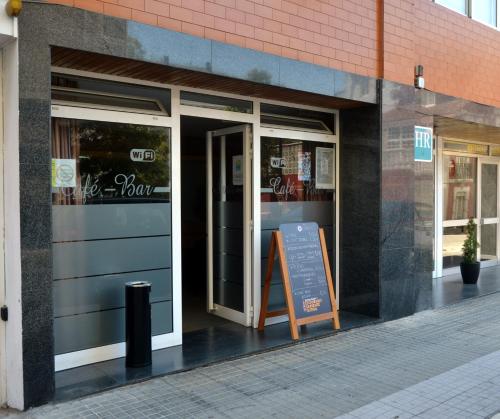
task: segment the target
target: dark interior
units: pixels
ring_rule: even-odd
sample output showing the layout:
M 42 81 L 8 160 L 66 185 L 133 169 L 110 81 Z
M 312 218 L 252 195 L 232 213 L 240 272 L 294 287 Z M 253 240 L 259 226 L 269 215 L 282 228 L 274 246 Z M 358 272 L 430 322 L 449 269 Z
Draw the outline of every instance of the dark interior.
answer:
M 181 198 L 182 220 L 182 266 L 183 332 L 186 333 L 228 323 L 226 319 L 207 313 L 207 255 L 206 191 L 206 169 L 207 165 L 206 152 L 206 132 L 238 125 L 238 123 L 197 117 L 181 116 Z

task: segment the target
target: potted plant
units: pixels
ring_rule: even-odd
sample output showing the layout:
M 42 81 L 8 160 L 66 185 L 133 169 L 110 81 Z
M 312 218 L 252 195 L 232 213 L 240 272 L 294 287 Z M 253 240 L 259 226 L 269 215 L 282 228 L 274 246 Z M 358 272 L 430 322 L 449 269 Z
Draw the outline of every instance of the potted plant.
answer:
M 463 253 L 463 260 L 460 265 L 461 274 L 464 284 L 475 284 L 478 279 L 480 271 L 480 263 L 477 259 L 477 251 L 479 244 L 477 241 L 477 227 L 473 219 L 471 217 L 466 227 L 466 238 L 462 247 Z

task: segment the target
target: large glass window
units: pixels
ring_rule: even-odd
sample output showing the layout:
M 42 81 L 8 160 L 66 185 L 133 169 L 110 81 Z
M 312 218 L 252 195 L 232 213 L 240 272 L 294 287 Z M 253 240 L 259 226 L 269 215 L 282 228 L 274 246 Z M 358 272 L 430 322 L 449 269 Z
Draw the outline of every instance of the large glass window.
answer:
M 57 118 L 52 119 L 52 211 L 55 354 L 62 354 L 124 341 L 124 283 L 143 279 L 152 283 L 152 335 L 168 334 L 172 329 L 170 166 L 170 128 L 119 123 Z
M 320 227 L 324 228 L 332 269 L 336 267 L 333 259 L 335 244 L 335 201 L 336 197 L 335 182 L 335 144 L 276 138 L 262 137 L 261 146 L 261 207 L 262 239 L 262 266 L 266 266 L 270 240 L 272 231 L 277 229 L 281 223 L 298 222 L 316 222 Z M 276 308 L 284 305 L 278 268 L 273 274 L 273 279 L 270 300 L 270 305 Z M 261 275 L 265 275 L 264 268 Z
M 452 155 L 443 155 L 443 220 L 461 220 L 470 218 L 476 216 L 476 200 L 477 178 L 477 158 Z
M 467 14 L 467 1 L 469 0 L 435 0 L 435 2 L 442 5 L 454 10 L 463 14 Z
M 474 19 L 493 26 L 496 26 L 497 22 L 497 0 L 473 0 L 472 3 L 471 17 Z
M 497 26 L 497 10 L 498 6 L 497 4 L 498 0 L 434 0 L 435 2 L 451 9 L 488 25 Z

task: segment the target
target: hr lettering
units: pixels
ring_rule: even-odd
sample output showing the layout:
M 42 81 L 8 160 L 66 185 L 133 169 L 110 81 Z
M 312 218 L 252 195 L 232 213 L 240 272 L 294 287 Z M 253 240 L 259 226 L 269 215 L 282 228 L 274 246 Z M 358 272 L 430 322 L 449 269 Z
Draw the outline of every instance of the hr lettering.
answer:
M 415 133 L 415 137 L 416 147 L 421 148 L 431 148 L 431 136 L 429 132 L 416 131 Z

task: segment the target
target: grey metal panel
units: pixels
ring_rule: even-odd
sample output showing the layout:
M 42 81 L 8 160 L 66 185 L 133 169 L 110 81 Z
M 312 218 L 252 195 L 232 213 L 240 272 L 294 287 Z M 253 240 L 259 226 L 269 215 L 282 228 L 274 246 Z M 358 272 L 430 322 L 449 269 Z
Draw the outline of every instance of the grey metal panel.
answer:
M 222 226 L 223 227 L 242 228 L 243 222 L 243 206 L 242 202 L 215 202 L 213 206 L 214 227 Z
M 90 240 L 126 237 L 140 237 L 156 235 L 171 235 L 171 203 L 150 203 L 148 204 L 120 204 L 86 205 L 52 205 L 53 242 Z
M 162 269 L 160 270 L 148 271 L 100 276 L 69 279 L 54 281 L 53 293 L 54 303 L 54 316 L 58 317 L 110 309 L 121 308 L 125 306 L 125 282 L 134 281 L 140 280 L 152 282 L 151 295 L 151 302 L 158 302 L 172 299 L 172 292 L 171 269 Z
M 214 231 L 214 252 L 225 253 L 241 256 L 243 255 L 243 229 L 215 228 Z
M 53 243 L 53 278 L 58 279 L 136 271 L 165 268 L 171 267 L 171 240 L 170 236 L 155 237 L 79 242 Z
M 277 283 L 271 285 L 270 291 L 268 307 L 268 311 L 280 309 L 286 307 L 284 294 L 284 290 L 282 284 L 283 283 Z
M 214 255 L 214 281 L 221 279 L 237 283 L 243 283 L 243 259 L 241 256 L 237 256 L 220 254 L 218 255 Z
M 261 229 L 277 229 L 281 223 L 312 221 L 316 222 L 320 225 L 334 225 L 334 201 L 309 201 L 291 202 L 284 201 L 280 202 L 261 202 Z
M 243 312 L 244 300 L 244 291 L 242 282 L 240 284 L 233 282 L 220 280 L 222 281 L 214 281 L 214 301 L 215 303 L 238 311 Z
M 125 308 L 84 314 L 65 317 L 54 318 L 55 350 L 55 354 L 61 354 L 125 341 Z M 152 304 L 152 334 L 155 335 L 163 334 L 172 332 L 172 302 L 167 301 L 158 303 Z

